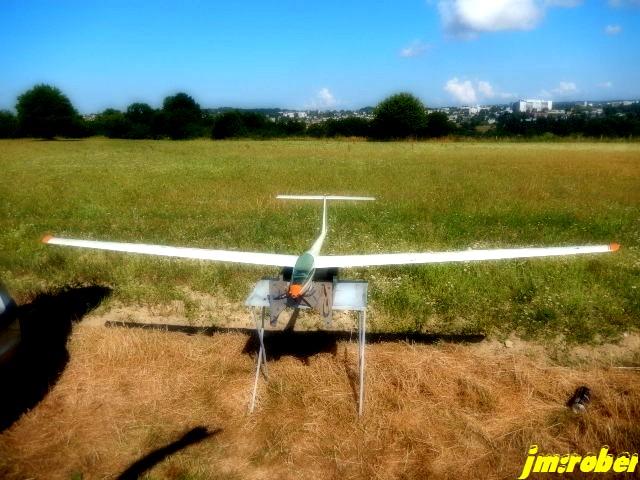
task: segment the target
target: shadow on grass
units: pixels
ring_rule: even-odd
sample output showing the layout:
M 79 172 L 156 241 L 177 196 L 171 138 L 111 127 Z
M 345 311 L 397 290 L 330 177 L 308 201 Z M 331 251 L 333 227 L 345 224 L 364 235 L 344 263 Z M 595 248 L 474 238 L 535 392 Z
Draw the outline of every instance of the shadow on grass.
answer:
M 338 341 L 352 341 L 357 342 L 357 332 L 320 330 L 316 331 L 295 331 L 287 329 L 283 330 L 268 330 L 263 333 L 268 360 L 277 360 L 284 356 L 292 356 L 307 364 L 309 357 L 321 353 L 330 353 L 337 356 Z M 162 324 L 152 324 L 129 322 L 106 322 L 106 326 L 115 327 L 138 328 L 193 334 L 211 335 L 218 333 L 240 332 L 246 334 L 247 341 L 243 349 L 244 354 L 257 354 L 259 347 L 259 342 L 255 328 L 201 327 Z M 428 334 L 413 332 L 387 333 L 373 332 L 366 335 L 366 344 L 389 342 L 404 342 L 422 344 L 432 344 L 440 342 L 461 343 L 478 343 L 485 339 L 485 334 L 471 334 L 449 335 Z
M 345 348 L 342 362 L 345 372 L 351 391 L 353 399 L 357 406 L 359 394 L 358 388 L 359 378 L 358 379 L 359 373 L 357 366 L 352 362 L 351 362 L 347 353 L 347 349 Z
M 21 327 L 21 342 L 16 356 L 0 369 L 0 432 L 12 425 L 20 416 L 41 401 L 58 379 L 69 359 L 66 343 L 71 331 L 72 325 L 100 304 L 103 299 L 110 295 L 112 289 L 101 286 L 84 286 L 82 287 L 65 287 L 57 291 L 39 294 L 32 302 L 18 307 L 17 313 Z
M 207 438 L 220 433 L 223 429 L 217 428 L 210 432 L 206 427 L 198 426 L 188 431 L 175 441 L 163 447 L 154 450 L 132 464 L 116 479 L 121 480 L 135 480 L 142 476 L 147 471 L 163 460 L 168 456 L 173 454 L 191 445 L 198 443 Z

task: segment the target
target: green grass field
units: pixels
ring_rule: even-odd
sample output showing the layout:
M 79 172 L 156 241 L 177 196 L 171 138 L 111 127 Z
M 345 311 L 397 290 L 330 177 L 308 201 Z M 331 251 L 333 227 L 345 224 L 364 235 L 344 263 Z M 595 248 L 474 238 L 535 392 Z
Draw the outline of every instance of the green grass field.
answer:
M 185 287 L 241 303 L 256 279 L 277 270 L 163 259 L 45 246 L 38 242 L 44 233 L 83 238 L 299 254 L 309 246 L 319 229 L 320 211 L 316 204 L 275 200 L 277 193 L 368 194 L 379 199 L 371 204 L 334 204 L 330 210 L 326 253 L 364 253 L 530 246 L 621 243 L 619 253 L 573 258 L 369 269 L 342 272 L 342 276 L 370 280 L 371 326 L 378 330 L 409 330 L 448 334 L 484 332 L 501 338 L 513 332 L 526 338 L 596 342 L 614 339 L 640 326 L 640 143 L 381 143 L 341 141 L 125 141 L 90 139 L 79 141 L 0 141 L 0 164 L 3 174 L 0 208 L 0 276 L 18 300 L 24 302 L 40 292 L 74 284 L 106 284 L 115 289 L 109 302 L 157 304 L 178 300 L 186 301 Z M 224 312 L 211 312 L 211 322 L 223 322 Z

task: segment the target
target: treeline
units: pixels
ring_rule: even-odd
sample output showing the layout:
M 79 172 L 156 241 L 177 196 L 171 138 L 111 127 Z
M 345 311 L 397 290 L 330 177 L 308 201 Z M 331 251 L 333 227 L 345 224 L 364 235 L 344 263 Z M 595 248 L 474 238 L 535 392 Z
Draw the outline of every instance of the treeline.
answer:
M 203 110 L 194 99 L 184 92 L 164 98 L 162 108 L 156 109 L 145 103 L 133 103 L 124 111 L 109 108 L 87 120 L 81 117 L 66 96 L 58 88 L 47 85 L 38 85 L 19 96 L 16 106 L 17 116 L 8 111 L 0 111 L 0 138 L 33 137 L 49 139 L 59 136 L 76 138 L 97 135 L 102 135 L 111 138 L 136 139 L 184 139 L 208 137 L 214 139 L 249 138 L 263 139 L 268 138 L 305 136 L 320 137 L 362 137 L 378 139 L 422 138 L 445 136 L 455 132 L 455 125 L 442 113 L 427 114 L 424 105 L 414 96 L 404 93 L 391 96 L 377 106 L 372 120 L 360 117 L 330 119 L 309 125 L 297 119 L 288 118 L 273 120 L 260 112 L 233 110 L 227 110 L 211 114 Z
M 82 118 L 66 96 L 58 88 L 47 85 L 37 85 L 18 97 L 16 112 L 0 111 L 0 138 L 32 137 L 50 139 L 58 136 L 76 138 L 99 135 L 111 138 L 136 139 L 176 139 L 207 138 L 218 139 L 251 138 L 262 139 L 284 137 L 308 136 L 321 138 L 344 137 L 358 137 L 380 140 L 436 138 L 450 136 L 479 137 L 483 136 L 518 137 L 561 136 L 626 137 L 640 135 L 640 105 L 605 109 L 604 116 L 592 118 L 586 112 L 565 118 L 535 117 L 514 113 L 500 116 L 494 126 L 480 128 L 471 121 L 458 126 L 451 122 L 446 114 L 438 112 L 428 114 L 424 105 L 412 94 L 402 93 L 390 96 L 375 107 L 372 119 L 357 117 L 330 119 L 308 125 L 302 121 L 290 118 L 273 120 L 258 111 L 225 110 L 212 113 L 203 110 L 193 98 L 185 93 L 165 97 L 161 108 L 154 108 L 144 103 L 132 103 L 125 111 L 107 109 L 90 119 Z
M 545 136 L 576 137 L 576 136 L 613 138 L 618 137 L 640 137 L 640 104 L 633 104 L 628 106 L 605 107 L 601 116 L 591 117 L 587 111 L 581 112 L 575 112 L 565 117 L 540 116 L 536 117 L 519 113 L 504 114 L 497 119 L 495 131 L 489 134 L 507 137 L 540 137 Z

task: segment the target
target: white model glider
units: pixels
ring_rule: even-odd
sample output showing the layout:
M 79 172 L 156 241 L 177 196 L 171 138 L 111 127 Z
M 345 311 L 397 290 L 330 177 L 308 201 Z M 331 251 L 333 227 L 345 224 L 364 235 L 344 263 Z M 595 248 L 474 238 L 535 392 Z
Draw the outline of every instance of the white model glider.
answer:
M 336 200 L 371 201 L 373 197 L 356 197 L 320 195 L 316 196 L 278 195 L 278 199 L 321 200 L 323 204 L 322 231 L 309 250 L 298 256 L 294 255 L 204 249 L 129 243 L 83 240 L 45 236 L 42 241 L 47 244 L 173 257 L 248 264 L 293 268 L 288 290 L 288 296 L 295 299 L 304 295 L 312 284 L 316 270 L 340 268 L 455 262 L 461 262 L 569 255 L 612 252 L 618 250 L 619 244 L 558 247 L 473 250 L 441 252 L 350 255 L 319 255 L 327 233 L 327 202 Z

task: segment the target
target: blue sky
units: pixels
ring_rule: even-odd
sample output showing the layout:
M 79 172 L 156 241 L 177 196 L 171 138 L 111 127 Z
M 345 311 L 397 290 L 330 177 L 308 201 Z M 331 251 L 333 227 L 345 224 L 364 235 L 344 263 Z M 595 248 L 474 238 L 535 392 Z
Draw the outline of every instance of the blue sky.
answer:
M 283 0 L 207 1 L 38 1 L 0 0 L 0 108 L 14 108 L 17 96 L 38 82 L 58 86 L 82 113 L 96 112 L 108 107 L 123 108 L 138 100 L 158 107 L 166 95 L 185 90 L 204 107 L 222 106 L 308 108 L 356 108 L 376 104 L 389 93 L 410 90 L 428 105 L 507 103 L 519 98 L 545 97 L 554 100 L 640 98 L 640 0 L 420 0 L 396 1 L 326 0 L 322 2 Z

